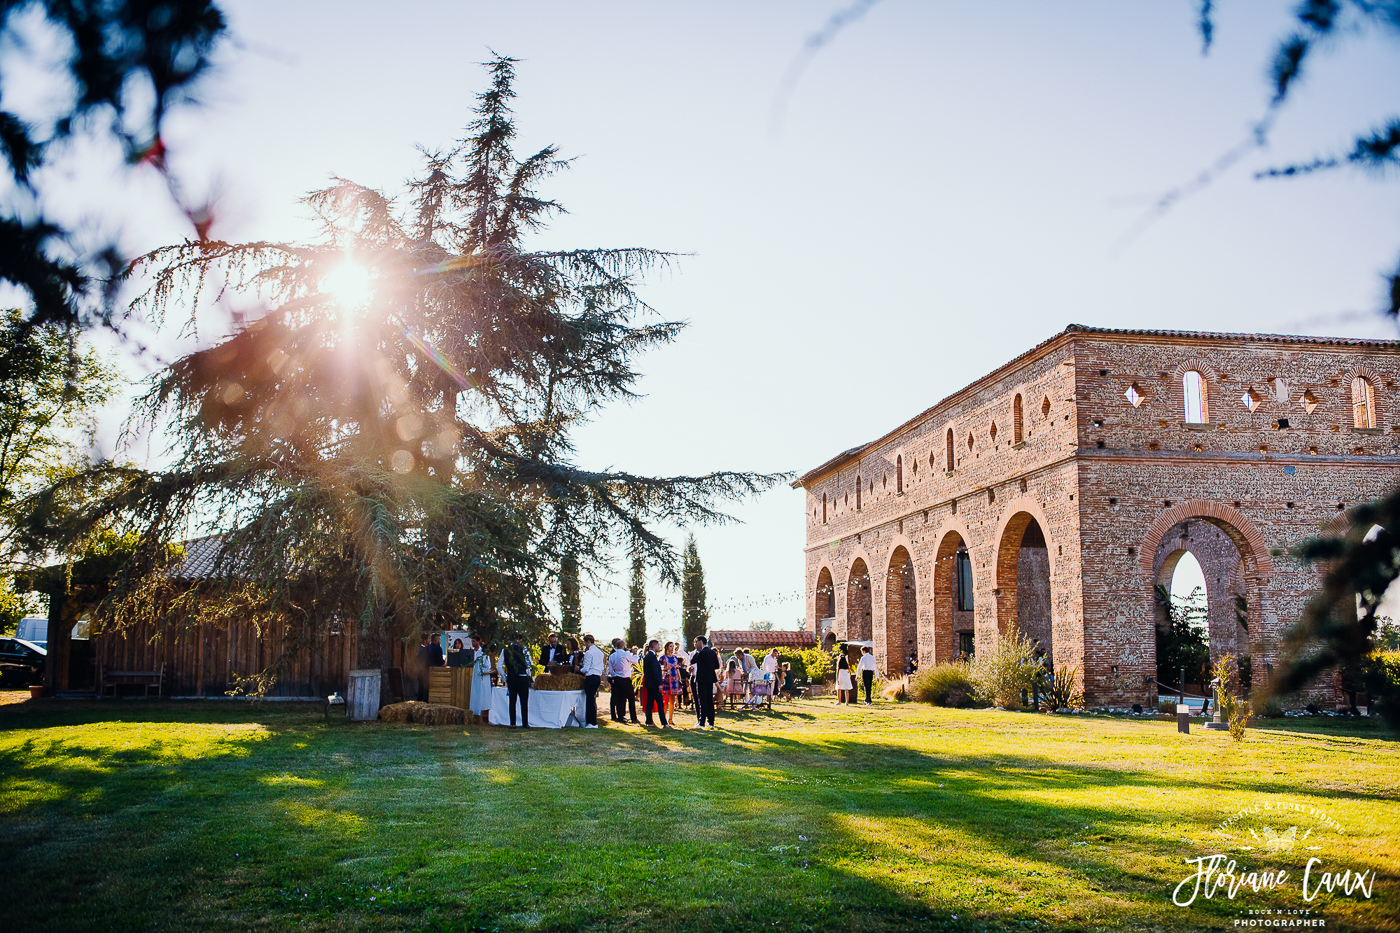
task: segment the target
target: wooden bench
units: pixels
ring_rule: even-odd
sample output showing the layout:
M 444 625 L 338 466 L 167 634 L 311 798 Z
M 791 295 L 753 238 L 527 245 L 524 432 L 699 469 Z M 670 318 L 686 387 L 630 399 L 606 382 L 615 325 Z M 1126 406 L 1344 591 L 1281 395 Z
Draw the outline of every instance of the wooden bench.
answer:
M 118 686 L 139 686 L 143 688 L 142 696 L 160 698 L 163 684 L 164 664 L 158 671 L 116 671 L 102 668 L 100 672 L 101 695 L 116 698 Z

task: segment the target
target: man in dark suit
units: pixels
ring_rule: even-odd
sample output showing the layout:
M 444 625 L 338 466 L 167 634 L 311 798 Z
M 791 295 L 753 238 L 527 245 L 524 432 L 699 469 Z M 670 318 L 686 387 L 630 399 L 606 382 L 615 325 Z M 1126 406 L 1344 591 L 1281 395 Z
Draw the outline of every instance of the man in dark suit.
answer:
M 697 636 L 694 643 L 696 648 L 692 663 L 695 669 L 697 727 L 705 728 L 707 722 L 709 729 L 715 729 L 715 710 L 714 693 L 721 662 L 718 653 L 709 646 L 704 636 Z
M 652 709 L 654 705 L 662 727 L 666 729 L 672 728 L 665 718 L 664 702 L 661 694 L 662 668 L 657 654 L 660 644 L 658 640 L 654 639 L 647 643 L 647 649 L 643 661 L 643 685 L 645 693 L 644 709 L 646 725 L 653 726 Z
M 541 652 L 539 662 L 547 672 L 554 673 L 555 666 L 559 665 L 570 666 L 571 662 L 564 646 L 560 645 L 557 634 L 551 633 L 548 637 L 548 642 Z

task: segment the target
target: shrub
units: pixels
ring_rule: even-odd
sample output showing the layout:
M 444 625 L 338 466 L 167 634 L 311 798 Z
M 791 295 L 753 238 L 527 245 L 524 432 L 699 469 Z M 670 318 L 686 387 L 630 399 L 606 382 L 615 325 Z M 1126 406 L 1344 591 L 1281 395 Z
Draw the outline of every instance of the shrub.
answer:
M 1380 713 L 1392 722 L 1400 721 L 1395 714 L 1400 708 L 1400 651 L 1380 651 L 1371 655 L 1368 661 L 1368 668 L 1366 682 L 1371 708 L 1367 711 L 1373 715 Z
M 1243 741 L 1248 723 L 1254 712 L 1250 703 L 1236 695 L 1239 681 L 1235 655 L 1228 654 L 1221 657 L 1214 667 L 1213 676 L 1217 684 L 1218 696 L 1222 717 L 1226 719 L 1231 737 L 1237 742 Z
M 1042 709 L 1051 712 L 1061 709 L 1082 709 L 1084 704 L 1082 694 L 1077 683 L 1078 672 L 1076 667 L 1063 667 L 1055 670 L 1045 685 L 1045 689 L 1042 695 Z
M 879 691 L 880 698 L 887 701 L 904 702 L 910 700 L 909 683 L 909 677 L 902 677 L 883 681 Z
M 912 699 L 934 705 L 958 708 L 968 706 L 975 693 L 967 662 L 959 661 L 938 663 L 918 673 L 909 681 L 908 692 Z
M 1021 693 L 1034 690 L 1044 675 L 1043 663 L 1035 654 L 1034 644 L 1014 628 L 995 638 L 985 650 L 979 650 L 970 662 L 970 674 L 978 699 L 990 704 L 1010 709 L 1019 708 Z
M 816 684 L 823 683 L 831 669 L 829 658 L 824 652 L 817 648 L 799 650 L 790 648 L 779 648 L 780 661 L 790 664 L 794 678 Z

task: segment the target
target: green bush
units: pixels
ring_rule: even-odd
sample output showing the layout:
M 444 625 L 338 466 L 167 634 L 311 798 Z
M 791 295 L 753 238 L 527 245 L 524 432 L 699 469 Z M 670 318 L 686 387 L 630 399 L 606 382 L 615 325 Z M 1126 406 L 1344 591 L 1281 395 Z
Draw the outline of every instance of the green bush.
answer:
M 970 675 L 968 663 L 960 661 L 941 663 L 925 669 L 912 677 L 907 688 L 910 699 L 934 705 L 961 708 L 971 705 L 976 692 Z
M 980 646 L 970 664 L 970 675 L 980 701 L 1008 709 L 1019 709 L 1021 693 L 1034 691 L 1045 675 L 1041 659 L 1036 656 L 1034 644 L 1014 628 L 995 638 L 984 651 Z
M 1380 651 L 1371 655 L 1368 665 L 1366 684 L 1372 709 L 1368 710 L 1372 715 L 1381 714 L 1393 723 L 1400 722 L 1400 715 L 1395 715 L 1400 708 L 1400 651 Z
M 794 679 L 817 684 L 824 682 L 831 669 L 828 656 L 818 648 L 805 649 L 779 648 L 780 661 L 790 664 Z

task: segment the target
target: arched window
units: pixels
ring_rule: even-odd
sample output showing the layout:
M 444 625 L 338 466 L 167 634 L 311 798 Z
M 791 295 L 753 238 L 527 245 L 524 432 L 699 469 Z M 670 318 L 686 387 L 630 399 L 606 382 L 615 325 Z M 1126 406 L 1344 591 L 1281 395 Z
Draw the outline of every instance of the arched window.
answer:
M 896 462 L 896 490 L 897 494 L 903 494 L 902 466 L 902 455 L 897 455 Z
M 962 611 L 973 611 L 974 607 L 973 592 L 972 566 L 967 548 L 959 548 L 955 556 L 957 610 Z
M 827 494 L 823 492 L 822 501 L 822 523 L 827 524 Z
M 857 511 L 860 511 L 862 507 L 862 497 L 861 478 L 857 474 L 855 482 L 855 488 L 856 494 L 855 507 Z
M 1018 444 L 1022 443 L 1024 439 L 1023 426 L 1023 402 L 1021 394 L 1018 393 L 1014 398 L 1013 411 L 1013 444 Z
M 1195 423 L 1202 424 L 1207 422 L 1209 416 L 1207 402 L 1205 383 L 1200 372 L 1193 370 L 1183 373 L 1183 383 L 1184 421 L 1188 423 Z
M 955 465 L 954 440 L 953 430 L 949 428 L 946 435 L 946 463 L 945 470 L 950 473 L 953 472 Z
M 1374 388 L 1371 382 L 1363 377 L 1357 377 L 1353 379 L 1351 387 L 1354 427 L 1368 429 L 1376 427 L 1376 420 Z

